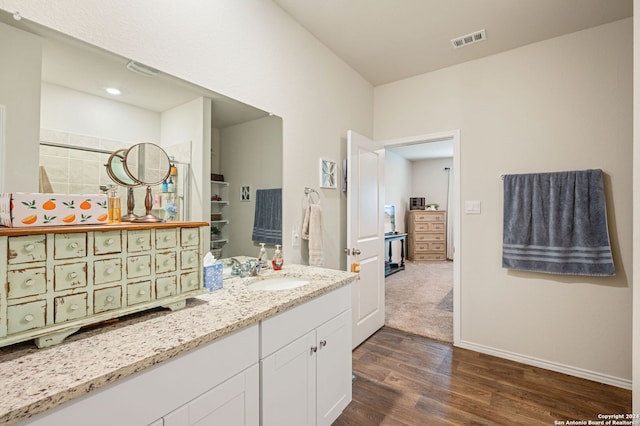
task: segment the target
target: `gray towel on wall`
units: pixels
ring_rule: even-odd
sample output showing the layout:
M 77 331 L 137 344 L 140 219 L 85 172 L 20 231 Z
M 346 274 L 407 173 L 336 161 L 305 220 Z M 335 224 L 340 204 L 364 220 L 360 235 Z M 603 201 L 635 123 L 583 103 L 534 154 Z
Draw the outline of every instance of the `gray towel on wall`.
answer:
M 558 274 L 601 276 L 614 276 L 615 272 L 609 240 L 602 169 L 591 170 L 511 175 L 504 176 L 503 245 L 503 255 L 502 264 L 504 268 Z
M 256 194 L 254 223 L 252 235 L 252 240 L 258 243 L 265 243 L 271 245 L 282 244 L 282 188 L 274 189 L 260 189 L 256 190 Z

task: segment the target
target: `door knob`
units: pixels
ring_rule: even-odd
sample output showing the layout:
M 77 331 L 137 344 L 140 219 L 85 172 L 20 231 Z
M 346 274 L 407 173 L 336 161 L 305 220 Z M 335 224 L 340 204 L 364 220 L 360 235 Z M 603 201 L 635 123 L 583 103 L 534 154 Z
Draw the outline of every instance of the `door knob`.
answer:
M 362 252 L 358 249 L 353 248 L 352 251 L 352 255 L 360 255 L 361 253 Z

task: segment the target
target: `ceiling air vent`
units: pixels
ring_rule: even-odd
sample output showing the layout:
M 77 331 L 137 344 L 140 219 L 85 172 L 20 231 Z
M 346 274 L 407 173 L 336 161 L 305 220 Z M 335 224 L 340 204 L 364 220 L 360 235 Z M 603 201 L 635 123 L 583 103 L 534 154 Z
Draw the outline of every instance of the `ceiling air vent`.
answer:
M 126 68 L 133 72 L 140 74 L 147 77 L 152 77 L 158 74 L 160 72 L 153 68 L 147 66 L 141 63 L 132 60 L 127 63 Z
M 477 42 L 484 41 L 486 37 L 485 29 L 483 29 L 460 37 L 452 39 L 451 42 L 453 48 L 458 48 L 472 44 Z

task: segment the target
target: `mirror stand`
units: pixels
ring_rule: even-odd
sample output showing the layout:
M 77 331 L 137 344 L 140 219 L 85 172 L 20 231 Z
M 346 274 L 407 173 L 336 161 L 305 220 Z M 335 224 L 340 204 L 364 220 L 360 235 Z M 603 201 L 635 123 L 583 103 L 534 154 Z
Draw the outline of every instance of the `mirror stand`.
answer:
M 152 198 L 151 189 L 150 185 L 147 185 L 145 200 L 145 215 L 137 217 L 131 221 L 133 222 L 140 223 L 140 222 L 145 223 L 151 223 L 162 222 L 164 220 L 152 214 L 151 211 L 153 205 Z
M 134 194 L 133 187 L 128 187 L 127 202 L 127 214 L 121 217 L 121 222 L 131 222 L 135 221 L 138 217 L 133 212 L 135 205 Z

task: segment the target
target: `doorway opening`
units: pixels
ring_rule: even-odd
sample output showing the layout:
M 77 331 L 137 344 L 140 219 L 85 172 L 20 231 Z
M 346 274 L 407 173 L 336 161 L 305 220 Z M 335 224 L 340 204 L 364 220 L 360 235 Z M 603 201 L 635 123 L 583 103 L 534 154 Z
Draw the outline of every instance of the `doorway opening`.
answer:
M 407 233 L 404 249 L 404 270 L 389 276 L 385 279 L 385 326 L 455 344 L 459 342 L 460 294 L 459 197 L 460 191 L 459 130 L 385 141 L 385 205 L 392 206 L 395 212 L 393 233 Z M 384 251 L 392 253 L 390 261 L 401 262 L 402 241 L 392 241 Z

